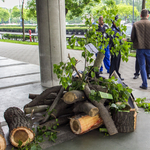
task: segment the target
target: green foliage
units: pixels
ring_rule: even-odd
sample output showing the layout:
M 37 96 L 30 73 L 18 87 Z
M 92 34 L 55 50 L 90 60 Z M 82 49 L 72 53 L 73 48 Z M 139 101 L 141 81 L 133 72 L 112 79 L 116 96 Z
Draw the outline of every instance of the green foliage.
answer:
M 113 99 L 112 102 L 112 103 L 121 102 L 125 102 L 123 101 L 127 102 L 130 95 L 132 91 L 133 90 L 128 87 L 123 87 L 122 84 L 118 84 L 114 78 L 113 76 L 111 79 L 106 79 L 100 78 L 101 84 L 107 88 L 108 89 L 108 93 L 112 94 Z
M 110 107 L 113 111 L 115 108 L 115 111 L 124 111 L 128 112 L 130 111 L 125 109 L 127 105 L 127 102 L 122 102 L 121 104 L 116 104 L 118 103 L 114 104 L 116 103 L 112 103 Z
M 27 3 L 26 10 L 27 8 L 27 13 L 26 14 L 29 19 L 37 20 L 35 19 L 37 19 L 36 6 L 36 1 L 34 0 L 29 0 Z
M 101 99 L 113 99 L 112 95 L 108 93 L 106 93 L 99 91 L 91 90 L 90 97 L 91 100 L 95 100 L 99 102 L 100 102 Z
M 60 79 L 60 84 L 62 84 L 64 88 L 67 88 L 72 82 L 72 76 L 73 70 L 73 66 L 75 66 L 76 62 L 75 58 L 74 57 L 69 60 L 71 61 L 66 63 L 60 62 L 59 65 L 55 64 L 53 65 L 54 67 L 53 72 L 57 74 L 57 78 Z
M 82 14 L 84 8 L 89 4 L 91 5 L 92 4 L 95 2 L 99 3 L 101 1 L 99 0 L 79 0 L 81 1 L 75 0 L 65 0 L 66 15 L 68 12 L 69 11 L 70 11 L 69 16 L 69 18 L 72 18 L 72 16 L 76 16 L 76 17 Z
M 10 15 L 8 10 L 0 7 L 0 22 L 4 23 L 5 22 L 9 20 L 9 15 Z
M 14 6 L 11 12 L 12 17 L 15 18 L 19 18 L 20 16 L 20 9 L 16 6 Z
M 150 103 L 145 102 L 146 98 L 138 98 L 134 101 L 136 102 L 138 107 L 145 108 L 143 109 L 147 112 L 150 112 Z

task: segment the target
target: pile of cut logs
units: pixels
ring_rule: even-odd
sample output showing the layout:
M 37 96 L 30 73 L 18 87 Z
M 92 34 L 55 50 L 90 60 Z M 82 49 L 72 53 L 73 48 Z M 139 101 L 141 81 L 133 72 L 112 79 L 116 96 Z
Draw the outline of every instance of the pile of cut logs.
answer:
M 22 147 L 29 143 L 33 141 L 35 135 L 32 129 L 33 122 L 40 122 L 39 126 L 41 129 L 44 125 L 46 130 L 57 123 L 61 126 L 70 122 L 70 127 L 72 131 L 76 134 L 82 134 L 99 127 L 102 125 L 105 125 L 109 134 L 112 135 L 119 133 L 112 118 L 110 114 L 108 105 L 110 101 L 107 99 L 101 99 L 100 102 L 93 100 L 91 100 L 89 96 L 92 89 L 98 91 L 107 92 L 107 88 L 103 88 L 99 85 L 86 84 L 84 90 L 85 91 L 74 90 L 70 91 L 66 90 L 61 86 L 56 86 L 49 88 L 44 91 L 39 95 L 35 94 L 29 94 L 29 98 L 33 100 L 24 106 L 24 112 L 18 108 L 14 107 L 11 107 L 6 110 L 4 114 L 5 119 L 9 127 L 9 140 L 13 146 L 18 147 L 19 141 L 22 141 Z M 6 143 L 2 129 L 0 127 L 0 149 L 6 149 Z M 40 118 L 35 116 L 38 112 L 46 115 L 41 115 Z M 56 117 L 59 120 L 56 123 Z M 30 118 L 28 115 L 26 114 L 30 114 Z M 54 118 L 51 121 L 50 118 Z M 135 125 L 134 128 L 135 130 Z

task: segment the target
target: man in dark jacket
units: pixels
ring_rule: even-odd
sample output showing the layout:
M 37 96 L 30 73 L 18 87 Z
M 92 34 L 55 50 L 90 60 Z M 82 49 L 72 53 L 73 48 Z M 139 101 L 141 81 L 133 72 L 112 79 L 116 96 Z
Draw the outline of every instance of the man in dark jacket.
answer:
M 106 29 L 108 29 L 108 27 L 105 23 L 104 25 L 103 18 L 103 16 L 101 16 L 99 17 L 99 21 L 98 30 L 97 31 L 101 32 L 104 37 L 107 38 L 108 38 L 108 35 L 106 33 Z M 107 71 L 107 73 L 109 73 L 110 65 L 110 55 L 109 44 L 106 49 L 105 47 L 105 56 L 103 61 L 104 63 L 104 65 Z M 100 71 L 100 73 L 104 73 L 102 72 L 103 70 L 103 66 L 101 66 Z
M 141 75 L 143 83 L 142 84 L 140 87 L 140 88 L 145 89 L 147 89 L 148 86 L 147 81 L 147 75 L 146 70 L 145 63 L 147 60 L 148 69 L 150 69 L 150 21 L 148 19 L 149 15 L 147 10 L 145 9 L 144 8 L 141 12 L 141 20 L 137 22 L 136 21 L 133 25 L 131 36 L 131 39 L 133 43 L 133 46 L 136 50 L 137 48 L 137 56 L 140 68 Z

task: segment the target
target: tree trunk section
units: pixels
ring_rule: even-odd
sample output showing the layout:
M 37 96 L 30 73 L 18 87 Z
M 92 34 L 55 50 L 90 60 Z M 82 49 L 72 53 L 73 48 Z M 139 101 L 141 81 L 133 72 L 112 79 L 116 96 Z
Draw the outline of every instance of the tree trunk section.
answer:
M 1 123 L 0 126 L 0 150 L 5 150 L 6 148 L 6 141 L 4 137 L 4 133 L 1 127 Z
M 103 103 L 99 102 L 98 102 L 95 100 L 90 100 L 89 96 L 90 94 L 90 89 L 87 83 L 85 86 L 84 92 L 85 91 L 86 96 L 88 97 L 91 102 L 92 103 L 99 109 L 99 113 L 102 118 L 107 129 L 109 134 L 112 135 L 117 134 L 118 133 L 117 128 L 116 128 L 114 123 L 108 111 L 104 106 Z
M 19 108 L 15 107 L 11 107 L 7 109 L 4 114 L 4 117 L 9 127 L 9 137 L 10 141 L 13 146 L 18 147 L 19 141 L 22 141 L 22 143 L 21 147 L 24 146 L 33 141 L 35 135 L 33 131 L 32 130 L 31 122 Z
M 86 114 L 92 117 L 96 116 L 99 112 L 99 109 L 90 103 L 88 102 L 80 102 L 76 104 L 74 109 L 73 110 L 74 113 L 84 112 Z
M 105 55 L 101 52 L 99 52 L 98 51 L 97 56 L 94 62 L 94 67 L 98 67 L 100 70 L 101 64 L 102 66 L 102 62 L 103 60 Z
M 81 101 L 85 100 L 85 95 L 83 91 L 75 90 L 71 90 L 73 91 L 66 92 L 63 97 L 64 102 L 68 104 L 72 104 L 78 101 Z
M 47 108 L 48 110 L 49 105 L 39 105 L 41 106 L 28 107 L 24 108 L 24 112 L 25 114 L 29 114 L 33 112 L 34 113 L 42 112 L 46 111 Z
M 49 88 L 44 91 L 38 96 L 34 99 L 32 99 L 34 100 L 24 106 L 25 107 L 30 107 L 35 106 L 41 101 L 44 99 L 46 99 L 47 96 L 51 93 L 58 93 L 60 90 L 62 86 L 63 85 L 57 86 L 56 86 Z
M 113 119 L 118 131 L 119 132 L 124 133 L 133 132 L 135 130 L 136 126 L 136 122 L 137 114 L 135 110 L 136 109 L 130 109 L 130 112 L 114 112 L 113 115 Z
M 70 126 L 72 131 L 76 134 L 82 134 L 90 131 L 97 128 L 103 124 L 103 120 L 98 116 L 100 115 L 97 115 L 93 117 L 91 117 L 87 115 L 83 116 L 82 115 L 78 115 L 73 117 L 70 119 Z

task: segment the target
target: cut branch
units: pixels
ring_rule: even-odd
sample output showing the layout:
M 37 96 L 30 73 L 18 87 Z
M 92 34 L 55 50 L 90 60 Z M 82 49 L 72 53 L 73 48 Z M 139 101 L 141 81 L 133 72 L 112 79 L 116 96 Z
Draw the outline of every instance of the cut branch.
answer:
M 109 113 L 102 103 L 100 102 L 95 101 L 97 100 L 91 100 L 89 97 L 89 96 L 91 92 L 89 87 L 87 83 L 85 86 L 85 87 L 84 91 L 89 100 L 97 107 L 98 107 L 100 116 L 101 116 L 107 129 L 109 134 L 112 135 L 119 133 L 118 132 L 114 123 L 110 115 L 109 114 Z
M 49 88 L 44 91 L 38 96 L 34 99 L 32 99 L 34 100 L 24 106 L 25 107 L 29 107 L 36 106 L 38 102 L 39 103 L 41 100 L 46 99 L 47 96 L 51 93 L 58 93 L 62 86 L 60 85 L 61 86 L 56 86 Z
M 46 111 L 46 109 L 50 106 L 48 105 L 39 105 L 41 106 L 28 107 L 24 108 L 25 115 L 26 114 L 30 114 L 33 110 L 33 113 L 41 112 Z
M 99 52 L 98 51 L 97 56 L 94 62 L 94 67 L 98 67 L 100 70 L 101 64 L 102 66 L 102 62 L 103 60 L 105 55 L 101 52 Z
M 61 98 L 63 94 L 64 89 L 65 88 L 61 86 L 61 88 L 57 96 L 52 104 L 49 109 L 47 113 L 46 114 L 45 118 L 44 119 L 41 123 L 47 122 L 46 121 L 49 119 L 49 115 L 51 112 L 56 106 L 58 102 Z

